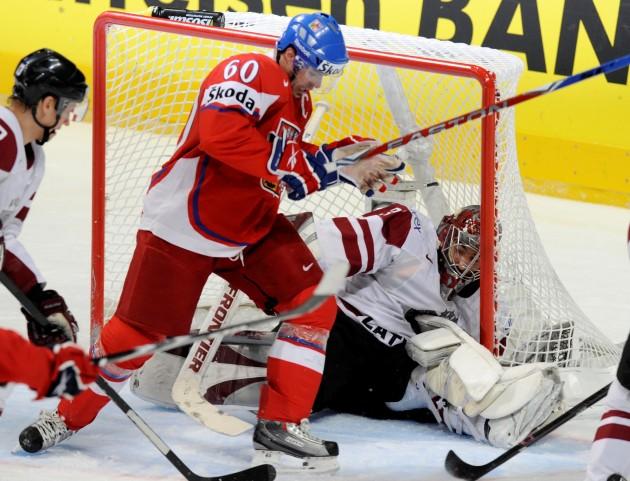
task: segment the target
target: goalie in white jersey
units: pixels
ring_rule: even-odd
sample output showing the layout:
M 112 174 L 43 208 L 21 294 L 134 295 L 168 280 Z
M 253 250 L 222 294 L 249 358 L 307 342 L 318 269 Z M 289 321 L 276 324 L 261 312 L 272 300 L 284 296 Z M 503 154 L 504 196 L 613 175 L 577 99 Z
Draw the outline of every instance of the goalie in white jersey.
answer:
M 324 269 L 338 260 L 347 260 L 351 265 L 347 287 L 336 297 L 339 310 L 329 339 L 323 377 L 314 407 L 315 411 L 327 409 L 374 417 L 427 420 L 432 415 L 454 432 L 467 434 L 496 446 L 507 447 L 518 442 L 547 419 L 560 403 L 561 384 L 553 367 L 541 364 L 504 368 L 477 341 L 479 334 L 479 261 L 480 215 L 479 206 L 468 206 L 454 215 L 445 217 L 436 229 L 428 218 L 400 204 L 393 204 L 358 217 L 336 218 L 316 223 L 318 258 Z M 215 404 L 247 403 L 258 379 L 243 379 L 238 366 L 234 366 L 235 383 L 229 388 L 224 380 L 206 391 L 205 398 Z M 261 354 L 258 347 L 222 346 L 215 359 L 223 373 L 235 357 L 230 351 L 238 350 L 239 365 L 260 366 Z M 206 374 L 211 377 L 214 370 L 211 364 Z

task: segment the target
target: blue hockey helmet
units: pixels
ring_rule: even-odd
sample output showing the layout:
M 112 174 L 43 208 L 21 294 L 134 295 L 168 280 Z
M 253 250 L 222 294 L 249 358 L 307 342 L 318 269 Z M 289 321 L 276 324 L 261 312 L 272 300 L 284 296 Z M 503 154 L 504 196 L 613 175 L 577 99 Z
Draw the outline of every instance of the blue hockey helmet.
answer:
M 338 76 L 342 74 L 344 66 L 348 63 L 348 58 L 343 35 L 337 22 L 332 16 L 324 13 L 314 13 L 310 14 L 300 14 L 291 19 L 285 31 L 279 39 L 276 47 L 278 52 L 282 52 L 290 46 L 294 47 L 296 54 L 295 66 L 296 70 L 306 67 L 311 67 L 322 75 L 331 76 Z

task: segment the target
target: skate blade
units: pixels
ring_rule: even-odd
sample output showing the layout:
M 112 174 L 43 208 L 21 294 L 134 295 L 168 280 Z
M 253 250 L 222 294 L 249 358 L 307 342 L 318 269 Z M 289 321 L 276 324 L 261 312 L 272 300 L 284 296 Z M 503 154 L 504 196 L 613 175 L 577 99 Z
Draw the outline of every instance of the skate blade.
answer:
M 256 450 L 252 462 L 254 464 L 272 464 L 279 473 L 331 473 L 337 471 L 339 467 L 337 456 L 321 457 L 306 457 L 302 458 L 289 455 L 280 451 L 260 450 Z

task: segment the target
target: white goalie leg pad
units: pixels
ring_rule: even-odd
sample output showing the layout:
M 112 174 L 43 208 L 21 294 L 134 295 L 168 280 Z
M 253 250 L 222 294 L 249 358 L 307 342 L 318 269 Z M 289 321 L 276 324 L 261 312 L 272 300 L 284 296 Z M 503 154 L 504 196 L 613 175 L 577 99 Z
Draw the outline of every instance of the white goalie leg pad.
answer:
M 561 405 L 562 384 L 559 380 L 555 368 L 543 368 L 535 365 L 533 369 L 519 369 L 506 375 L 498 384 L 497 390 L 491 391 L 481 404 L 471 403 L 465 406 L 454 406 L 447 402 L 437 403 L 441 410 L 441 415 L 444 422 L 451 431 L 471 435 L 477 440 L 486 442 L 496 447 L 508 448 L 522 441 L 525 437 L 549 418 Z M 483 405 L 486 409 L 479 409 Z
M 520 442 L 535 429 L 544 423 L 553 413 L 561 408 L 561 398 L 562 386 L 558 379 L 557 375 L 550 370 L 544 370 L 538 388 L 530 393 L 531 397 L 521 408 L 506 416 L 498 418 L 484 418 L 482 414 L 479 418 L 484 420 L 484 433 L 489 444 L 498 447 L 508 448 Z M 497 407 L 507 400 L 506 396 L 501 396 L 495 402 Z M 505 409 L 497 409 L 496 412 L 505 411 Z M 506 405 L 511 404 L 507 401 Z
M 183 365 L 185 358 L 181 356 L 165 352 L 155 354 L 139 369 L 134 372 L 130 380 L 130 389 L 133 394 L 144 400 L 158 405 L 164 407 L 173 408 L 177 408 L 177 405 L 173 399 L 171 393 L 173 385 Z

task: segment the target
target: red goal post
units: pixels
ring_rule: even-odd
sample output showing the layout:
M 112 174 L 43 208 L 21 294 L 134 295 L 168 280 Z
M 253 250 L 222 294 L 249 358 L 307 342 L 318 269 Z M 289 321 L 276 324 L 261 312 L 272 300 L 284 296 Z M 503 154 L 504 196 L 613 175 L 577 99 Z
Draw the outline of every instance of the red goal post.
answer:
M 94 27 L 94 76 L 92 278 L 92 339 L 115 306 L 133 247 L 145 188 L 151 173 L 169 158 L 203 76 L 221 59 L 245 51 L 269 51 L 289 19 L 270 15 L 226 13 L 226 28 L 214 28 L 131 14 L 107 12 L 98 17 Z M 481 288 L 481 342 L 500 356 L 508 352 L 508 364 L 546 360 L 583 365 L 585 359 L 597 366 L 607 364 L 618 354 L 573 303 L 548 263 L 527 209 L 516 157 L 513 111 L 506 111 L 436 135 L 419 150 L 412 145 L 408 153 L 420 163 L 418 170 L 440 182 L 440 195 L 451 211 L 474 202 L 482 205 Z M 523 65 L 513 56 L 488 49 L 397 34 L 342 26 L 351 61 L 335 90 L 324 99 L 331 106 L 314 138 L 317 144 L 355 133 L 386 141 L 415 128 L 423 127 L 513 95 Z M 312 196 L 305 202 L 281 205 L 286 213 L 309 209 L 317 216 L 358 215 L 366 209 L 362 198 L 346 186 Z M 418 191 L 413 207 L 435 218 L 430 202 Z M 215 279 L 207 287 L 207 298 L 219 292 Z M 533 276 L 540 271 L 549 283 L 539 286 Z M 572 350 L 579 334 L 579 353 L 573 358 Z M 590 341 L 585 358 L 583 351 L 585 338 Z M 540 301 L 544 288 L 553 293 Z M 515 263 L 521 259 L 529 267 L 522 269 Z M 414 168 L 415 180 L 424 180 Z M 529 316 L 541 317 L 530 323 Z

